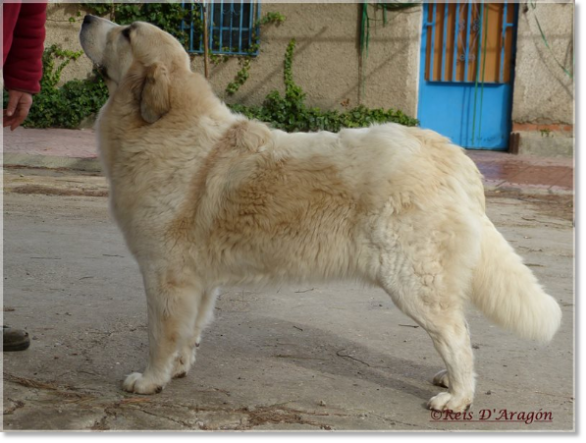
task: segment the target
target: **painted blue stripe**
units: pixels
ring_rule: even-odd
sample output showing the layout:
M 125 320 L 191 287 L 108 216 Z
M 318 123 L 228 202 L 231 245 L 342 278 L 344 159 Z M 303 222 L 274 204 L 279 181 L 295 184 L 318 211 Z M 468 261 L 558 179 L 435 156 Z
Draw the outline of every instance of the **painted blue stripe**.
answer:
M 442 50 L 442 59 L 441 76 L 441 80 L 444 81 L 445 79 L 445 69 L 446 47 L 447 39 L 448 17 L 448 4 L 446 1 L 445 5 L 444 12 L 443 26 L 444 30 Z
M 460 7 L 457 2 L 455 5 L 455 14 L 454 37 L 453 61 L 452 77 L 452 81 L 457 81 L 456 75 L 457 71 L 458 46 L 459 25 Z
M 468 3 L 467 6 L 468 9 L 467 14 L 467 27 L 465 44 L 466 46 L 465 61 L 464 59 L 465 66 L 465 70 L 464 81 L 467 82 L 469 77 L 469 63 L 470 35 L 470 31 L 472 3 Z
M 499 79 L 502 84 L 504 81 L 504 61 L 506 41 L 506 37 L 508 4 L 506 0 L 505 0 L 504 5 L 503 17 L 502 22 L 503 23 L 502 30 L 502 37 L 501 41 L 502 41 L 500 66 L 499 73 Z
M 435 43 L 436 15 L 437 4 L 434 2 L 432 9 L 432 18 L 431 29 L 432 35 L 430 53 L 431 51 L 430 64 L 430 73 L 429 80 L 434 82 L 434 63 Z

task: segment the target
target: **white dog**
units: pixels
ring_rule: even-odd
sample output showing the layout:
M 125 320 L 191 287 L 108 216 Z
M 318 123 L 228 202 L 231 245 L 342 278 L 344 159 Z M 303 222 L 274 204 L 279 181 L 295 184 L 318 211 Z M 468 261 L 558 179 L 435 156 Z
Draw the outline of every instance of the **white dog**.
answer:
M 218 286 L 355 279 L 384 288 L 397 306 L 428 332 L 448 369 L 435 376 L 434 383 L 450 388 L 432 398 L 427 405 L 434 410 L 465 411 L 472 402 L 475 385 L 472 352 L 463 308 L 469 299 L 491 320 L 528 338 L 549 341 L 560 325 L 561 311 L 555 300 L 544 292 L 533 275 L 486 216 L 483 187 L 478 169 L 462 150 L 435 132 L 393 124 L 329 133 L 286 133 L 232 113 L 213 93 L 205 78 L 191 71 L 189 57 L 177 40 L 154 26 L 140 22 L 123 27 L 103 19 L 86 16 L 79 38 L 86 53 L 104 71 L 111 96 L 99 115 L 98 130 L 100 156 L 111 187 L 111 209 L 142 272 L 148 301 L 149 360 L 144 373 L 131 373 L 122 384 L 126 391 L 142 394 L 158 393 L 174 377 L 185 376 L 193 363 L 203 329 L 211 318 Z

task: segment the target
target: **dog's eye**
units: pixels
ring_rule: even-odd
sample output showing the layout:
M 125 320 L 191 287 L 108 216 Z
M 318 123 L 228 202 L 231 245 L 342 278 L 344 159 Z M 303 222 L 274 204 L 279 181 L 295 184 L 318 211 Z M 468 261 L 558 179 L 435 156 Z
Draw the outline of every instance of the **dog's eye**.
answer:
M 130 42 L 130 33 L 131 29 L 129 26 L 122 31 L 122 35 Z

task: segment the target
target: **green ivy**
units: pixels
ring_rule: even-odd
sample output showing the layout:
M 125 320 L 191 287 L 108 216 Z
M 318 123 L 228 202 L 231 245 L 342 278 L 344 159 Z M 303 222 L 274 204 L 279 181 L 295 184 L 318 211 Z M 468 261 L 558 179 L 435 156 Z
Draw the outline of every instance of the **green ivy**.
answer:
M 231 109 L 248 117 L 268 123 L 274 127 L 288 132 L 301 131 L 313 131 L 324 130 L 336 132 L 343 128 L 352 128 L 365 127 L 377 123 L 393 122 L 408 126 L 417 126 L 419 121 L 406 115 L 399 110 L 387 109 L 369 109 L 362 105 L 344 112 L 333 110 L 322 110 L 316 107 L 308 108 L 305 103 L 306 93 L 294 82 L 292 69 L 294 51 L 296 43 L 293 38 L 287 46 L 284 62 L 284 72 L 285 94 L 283 98 L 278 91 L 271 92 L 265 99 L 262 105 L 249 107 L 238 104 L 230 105 Z
M 251 66 L 251 60 L 248 58 L 239 58 L 239 64 L 241 68 L 237 73 L 235 77 L 234 81 L 229 83 L 226 88 L 226 93 L 229 95 L 234 95 L 239 89 L 247 80 L 249 77 L 249 73 Z

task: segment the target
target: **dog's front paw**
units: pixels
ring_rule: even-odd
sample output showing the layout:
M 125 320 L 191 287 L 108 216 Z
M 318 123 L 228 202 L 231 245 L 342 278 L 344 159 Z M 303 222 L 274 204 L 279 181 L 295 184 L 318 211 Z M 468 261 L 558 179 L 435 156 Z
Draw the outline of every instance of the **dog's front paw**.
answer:
M 428 409 L 439 411 L 444 411 L 463 412 L 467 411 L 471 404 L 471 399 L 460 397 L 456 397 L 451 394 L 446 392 L 443 392 L 430 399 L 427 405 Z
M 123 384 L 123 389 L 128 392 L 133 393 L 139 394 L 148 395 L 159 393 L 163 390 L 163 386 L 150 380 L 141 373 L 133 373 L 127 376 Z

